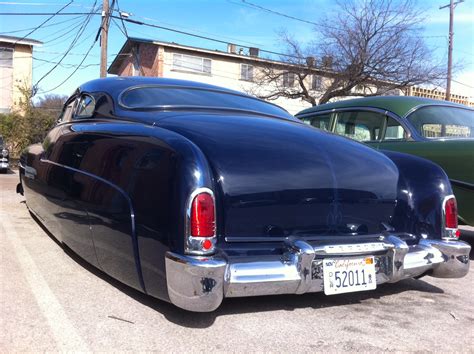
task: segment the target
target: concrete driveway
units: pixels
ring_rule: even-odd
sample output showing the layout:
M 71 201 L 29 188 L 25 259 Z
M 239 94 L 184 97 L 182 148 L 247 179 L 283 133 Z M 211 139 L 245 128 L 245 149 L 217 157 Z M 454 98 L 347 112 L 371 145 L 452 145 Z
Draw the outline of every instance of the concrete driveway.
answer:
M 382 285 L 376 291 L 330 296 L 318 294 L 232 299 L 226 300 L 216 312 L 199 314 L 187 312 L 128 288 L 93 268 L 55 242 L 30 215 L 22 197 L 14 193 L 18 178 L 17 174 L 0 175 L 0 285 L 0 352 L 23 351 L 145 351 L 202 352 L 215 351 L 249 352 L 424 351 L 474 352 L 474 272 L 471 260 L 471 272 L 463 279 L 438 279 L 429 277 Z M 464 234 L 470 241 L 474 240 L 474 228 Z

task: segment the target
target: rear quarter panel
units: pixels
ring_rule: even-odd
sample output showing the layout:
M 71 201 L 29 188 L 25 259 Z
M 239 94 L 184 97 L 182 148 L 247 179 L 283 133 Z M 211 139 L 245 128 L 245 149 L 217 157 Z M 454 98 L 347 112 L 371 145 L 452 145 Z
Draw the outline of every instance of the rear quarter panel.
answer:
M 97 188 L 91 187 L 91 198 L 95 198 L 96 203 L 85 202 L 91 226 L 94 243 L 99 263 L 105 272 L 127 284 L 137 288 L 142 288 L 147 293 L 159 298 L 167 299 L 165 271 L 165 253 L 170 250 L 184 252 L 185 208 L 188 197 L 195 188 L 204 186 L 212 188 L 210 169 L 200 150 L 191 142 L 180 135 L 164 129 L 143 124 L 111 121 L 95 122 L 78 122 L 63 125 L 64 131 L 56 144 L 69 145 L 66 157 L 75 156 L 76 161 L 64 161 L 64 163 L 73 166 L 95 180 L 89 182 Z M 61 157 L 53 154 L 49 157 L 55 161 L 61 161 Z M 115 211 L 120 211 L 115 218 L 111 217 Z M 55 154 L 62 150 L 55 146 Z
M 434 162 L 443 168 L 447 174 L 450 180 L 460 181 L 468 185 L 463 188 L 452 181 L 453 190 L 458 202 L 459 212 L 461 220 L 470 225 L 474 225 L 474 190 L 472 187 L 474 184 L 474 140 L 447 140 L 443 141 L 438 140 L 434 141 L 387 142 L 382 142 L 378 145 L 379 149 L 407 153 L 425 158 Z M 471 184 L 471 188 L 467 187 Z

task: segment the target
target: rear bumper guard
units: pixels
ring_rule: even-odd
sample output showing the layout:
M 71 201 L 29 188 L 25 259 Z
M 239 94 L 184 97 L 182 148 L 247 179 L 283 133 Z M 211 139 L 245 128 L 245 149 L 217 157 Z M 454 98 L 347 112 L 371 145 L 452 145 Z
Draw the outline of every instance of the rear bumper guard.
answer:
M 457 278 L 465 276 L 469 269 L 469 253 L 471 248 L 467 243 L 460 241 L 447 241 L 422 239 L 416 246 L 409 246 L 397 236 L 388 236 L 382 241 L 358 244 L 314 246 L 305 241 L 290 237 L 285 243 L 285 252 L 281 255 L 250 257 L 229 257 L 225 255 L 217 255 L 210 257 L 185 256 L 170 252 L 166 253 L 166 271 L 168 292 L 171 302 L 177 306 L 191 311 L 206 312 L 215 310 L 221 303 L 224 297 L 239 297 L 284 294 L 301 294 L 309 292 L 319 292 L 324 290 L 322 270 L 323 259 L 327 258 L 363 255 L 374 256 L 376 267 L 376 283 L 381 284 L 418 276 L 428 272 L 434 277 L 449 278 Z

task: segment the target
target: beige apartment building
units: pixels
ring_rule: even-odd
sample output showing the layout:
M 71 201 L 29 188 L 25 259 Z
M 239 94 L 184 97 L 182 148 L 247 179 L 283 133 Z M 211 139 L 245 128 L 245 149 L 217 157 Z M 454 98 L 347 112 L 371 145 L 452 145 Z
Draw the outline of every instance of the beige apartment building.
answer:
M 411 96 L 421 97 L 440 100 L 445 100 L 446 92 L 438 89 L 434 89 L 419 87 L 413 86 L 415 87 L 409 87 L 405 92 L 406 95 Z M 457 93 L 451 93 L 450 101 L 461 104 L 463 104 L 470 107 L 474 107 L 474 101 L 469 96 L 456 94 Z
M 18 108 L 18 105 L 22 96 L 19 88 L 31 88 L 32 84 L 32 77 L 33 47 L 41 45 L 42 42 L 35 40 L 9 36 L 0 36 L 0 113 L 7 113 Z
M 227 51 L 212 50 L 167 42 L 129 37 L 109 67 L 108 73 L 120 76 L 140 76 L 172 78 L 195 81 L 216 85 L 252 94 L 257 91 L 262 94 L 270 91 L 268 87 L 257 86 L 253 79 L 265 68 L 270 66 L 284 73 L 272 84 L 289 89 L 297 84 L 295 75 L 290 72 L 288 63 L 271 60 L 261 57 L 258 48 L 241 48 L 232 44 L 228 44 Z M 331 80 L 330 64 L 320 62 L 312 68 L 312 73 L 306 77 L 306 85 L 316 97 Z M 270 102 L 274 102 L 293 114 L 311 106 L 308 102 L 299 99 L 279 98 Z M 426 89 L 411 87 L 404 91 L 396 89 L 391 92 L 392 95 L 409 95 L 434 98 L 439 96 L 427 95 Z M 469 100 L 465 97 L 453 95 L 453 100 L 460 103 L 469 104 Z M 308 58 L 308 60 L 315 60 L 315 58 Z
M 196 81 L 211 84 L 249 93 L 256 89 L 256 85 L 253 80 L 261 68 L 270 65 L 281 66 L 282 71 L 288 68 L 288 64 L 259 57 L 259 50 L 255 48 L 245 49 L 229 44 L 226 52 L 187 46 L 173 43 L 134 38 L 129 38 L 121 49 L 108 69 L 108 73 L 123 76 L 137 76 L 162 77 Z M 283 107 L 293 114 L 311 105 L 307 102 L 294 99 L 281 98 L 271 101 Z M 322 71 L 314 68 L 314 74 L 307 77 L 307 84 L 311 90 L 319 92 L 326 79 Z M 296 78 L 290 73 L 285 73 L 279 83 L 285 87 L 291 87 L 296 85 Z

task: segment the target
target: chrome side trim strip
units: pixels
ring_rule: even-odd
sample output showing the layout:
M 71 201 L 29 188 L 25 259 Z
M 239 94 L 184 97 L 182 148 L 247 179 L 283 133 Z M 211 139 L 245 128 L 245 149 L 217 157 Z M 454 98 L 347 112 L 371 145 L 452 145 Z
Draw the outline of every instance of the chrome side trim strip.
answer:
M 450 179 L 450 183 L 454 186 L 456 186 L 462 188 L 468 189 L 472 191 L 474 191 L 474 184 L 463 181 L 456 180 L 452 179 Z
M 229 243 L 263 243 L 280 242 L 284 242 L 291 237 L 295 237 L 302 240 L 307 241 L 330 241 L 353 242 L 358 241 L 358 242 L 378 240 L 383 240 L 385 235 L 379 234 L 369 234 L 367 235 L 341 235 L 337 236 L 321 235 L 302 235 L 280 236 L 226 236 L 225 241 Z
M 131 228 L 134 259 L 140 284 L 144 292 L 146 293 L 146 290 L 143 278 L 138 245 L 138 239 L 136 233 L 135 214 L 132 202 L 129 196 L 123 189 L 107 180 L 103 178 L 85 171 L 80 170 L 69 166 L 65 165 L 46 159 L 41 158 L 40 161 L 44 163 L 50 164 L 70 170 L 79 173 L 83 174 L 94 179 L 96 179 L 108 185 L 116 190 L 126 199 L 130 209 Z

